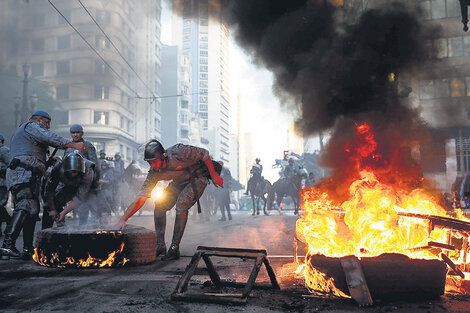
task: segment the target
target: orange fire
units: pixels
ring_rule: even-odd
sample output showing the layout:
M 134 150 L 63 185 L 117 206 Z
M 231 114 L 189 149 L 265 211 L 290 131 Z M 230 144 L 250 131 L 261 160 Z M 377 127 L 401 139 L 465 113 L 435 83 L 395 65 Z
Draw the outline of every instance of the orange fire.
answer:
M 50 267 L 55 267 L 64 268 L 68 267 L 81 268 L 92 268 L 115 267 L 124 266 L 130 260 L 122 256 L 122 254 L 124 247 L 124 241 L 118 250 L 109 253 L 107 259 L 101 259 L 92 257 L 89 253 L 87 259 L 78 259 L 76 260 L 72 257 L 65 257 L 65 259 L 61 259 L 57 253 L 53 253 L 48 256 L 43 253 L 43 251 L 37 248 L 34 249 L 35 252 L 33 256 L 33 260 L 40 265 Z
M 385 159 L 378 151 L 378 146 L 371 126 L 365 122 L 356 126 L 356 146 L 346 146 L 345 150 L 349 155 L 355 168 L 352 172 L 355 177 L 349 187 L 349 198 L 337 200 L 325 186 L 301 189 L 301 208 L 303 212 L 296 225 L 296 238 L 306 244 L 308 249 L 305 261 L 296 271 L 305 276 L 307 286 L 313 290 L 345 296 L 334 287 L 334 282 L 310 266 L 309 259 L 316 254 L 320 254 L 331 257 L 341 257 L 349 255 L 360 257 L 371 257 L 386 253 L 401 253 L 412 258 L 437 259 L 439 255 L 435 250 L 426 248 L 429 242 L 449 243 L 449 229 L 429 227 L 429 220 L 400 215 L 404 213 L 409 213 L 447 217 L 451 217 L 439 203 L 436 197 L 421 188 L 422 177 L 416 175 L 412 180 L 399 173 L 399 168 L 394 169 L 393 161 Z M 447 255 L 455 262 L 460 264 L 470 259 L 470 255 L 465 255 L 457 249 Z M 461 213 L 457 212 L 457 219 L 468 221 Z M 453 236 L 460 237 L 459 233 L 454 232 Z M 387 174 L 382 170 L 387 167 Z

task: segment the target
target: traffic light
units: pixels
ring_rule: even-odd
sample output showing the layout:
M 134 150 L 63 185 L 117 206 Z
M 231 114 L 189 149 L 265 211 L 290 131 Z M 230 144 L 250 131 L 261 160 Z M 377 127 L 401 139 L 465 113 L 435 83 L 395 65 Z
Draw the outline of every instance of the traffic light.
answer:
M 288 150 L 284 150 L 284 158 L 282 159 L 287 160 L 288 159 L 289 151 Z

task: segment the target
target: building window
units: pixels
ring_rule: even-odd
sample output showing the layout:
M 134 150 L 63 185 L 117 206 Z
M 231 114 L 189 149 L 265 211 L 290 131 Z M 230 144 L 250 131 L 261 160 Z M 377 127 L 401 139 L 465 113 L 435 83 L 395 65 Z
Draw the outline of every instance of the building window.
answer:
M 43 27 L 45 24 L 45 15 L 43 14 L 34 14 L 32 17 L 32 26 L 35 27 Z
M 200 118 L 203 119 L 208 119 L 208 113 L 206 112 L 202 112 L 200 113 L 199 114 Z
M 69 10 L 63 10 L 62 13 L 69 22 L 72 22 L 71 17 L 71 11 Z M 58 15 L 58 24 L 62 25 L 67 24 L 67 23 L 63 17 L 59 14 Z
M 203 130 L 208 130 L 208 120 L 204 120 L 202 121 L 203 123 Z
M 200 96 L 199 102 L 202 103 L 208 103 L 208 97 L 206 96 Z
M 208 51 L 206 50 L 200 50 L 200 56 L 205 57 L 209 56 L 208 55 Z
M 95 38 L 95 47 L 101 49 L 109 48 L 110 46 L 110 44 L 108 40 L 104 36 L 100 35 L 96 35 Z
M 36 39 L 33 39 L 32 42 L 32 51 L 37 53 L 38 52 L 43 52 L 45 46 L 44 39 L 40 38 Z
M 436 53 L 436 57 L 439 58 L 444 58 L 448 56 L 447 45 L 447 39 L 443 38 L 445 39 L 439 39 L 435 41 L 434 40 L 434 45 Z
M 449 89 L 449 80 L 447 79 L 442 79 L 438 80 L 435 80 L 434 84 L 435 90 L 435 94 L 436 98 L 445 98 L 449 97 L 450 94 Z
M 200 25 L 203 26 L 208 26 L 208 19 L 201 19 L 200 21 Z
M 67 35 L 63 36 L 59 36 L 57 39 L 57 48 L 60 49 L 69 49 L 71 46 L 70 35 Z
M 461 10 L 459 1 L 449 0 L 447 0 L 447 16 L 450 17 L 457 17 L 461 16 Z
M 181 129 L 180 132 L 180 137 L 185 138 L 189 138 L 189 131 L 185 129 Z
M 209 79 L 208 78 L 208 74 L 206 73 L 200 73 L 200 79 L 205 80 Z
M 449 38 L 449 57 L 455 57 L 462 56 L 463 54 L 463 39 L 464 38 L 460 37 Z
M 200 72 L 208 72 L 208 66 L 204 65 L 201 65 L 200 68 Z
M 109 87 L 105 86 L 95 86 L 94 91 L 94 95 L 95 99 L 100 99 L 104 100 L 105 99 L 109 99 Z
M 204 42 L 200 44 L 200 48 L 203 49 L 208 49 L 208 43 L 206 42 Z
M 96 10 L 96 19 L 98 23 L 104 23 L 109 24 L 110 22 L 110 12 L 105 11 L 101 10 Z
M 154 118 L 154 130 L 158 132 L 160 131 L 160 123 L 161 123 L 159 119 L 158 118 Z
M 200 39 L 200 41 L 205 42 L 209 41 L 208 40 L 208 36 L 201 36 Z
M 427 80 L 425 81 L 420 81 L 420 99 L 427 100 L 425 99 L 430 99 L 434 98 L 434 85 L 432 80 Z
M 186 113 L 185 112 L 181 112 L 180 115 L 180 123 L 183 124 L 187 124 L 188 122 L 188 117 Z
M 132 121 L 128 120 L 127 121 L 127 129 L 126 127 L 128 133 L 129 132 L 130 132 L 132 128 Z
M 181 108 L 183 109 L 187 109 L 189 106 L 189 104 L 187 100 L 181 100 Z
M 70 72 L 70 61 L 66 60 L 68 61 L 60 61 L 56 62 L 56 67 L 57 75 L 62 75 L 71 73 Z
M 200 81 L 200 87 L 204 88 L 208 88 L 208 82 L 206 81 Z
M 33 63 L 31 66 L 31 76 L 34 77 L 44 76 L 44 63 Z
M 126 158 L 127 160 L 131 160 L 132 154 L 131 155 L 131 150 L 128 146 L 126 149 Z
M 56 86 L 56 98 L 57 100 L 61 100 L 68 99 L 69 97 L 69 86 L 67 85 L 58 85 L 60 86 Z
M 199 92 L 200 94 L 207 95 L 208 93 L 208 89 L 200 89 Z
M 434 19 L 438 19 L 446 17 L 446 3 L 445 5 L 446 0 L 432 0 L 431 5 L 432 18 Z
M 206 58 L 200 58 L 200 64 L 208 64 L 208 59 Z
M 109 112 L 99 111 L 94 111 L 94 124 L 107 125 L 109 124 Z
M 465 96 L 465 84 L 462 78 L 453 78 L 451 81 L 451 96 L 454 97 L 460 97 Z
M 208 105 L 206 104 L 200 104 L 200 111 L 203 112 L 207 112 L 208 110 Z
M 126 123 L 127 125 L 125 118 L 121 116 L 120 119 L 120 127 L 121 129 L 125 129 Z
M 93 141 L 92 143 L 98 153 L 100 152 L 98 151 L 104 150 L 105 152 L 105 142 L 99 142 Z
M 95 73 L 100 74 L 105 74 L 109 73 L 109 69 L 107 65 L 101 60 L 95 60 Z

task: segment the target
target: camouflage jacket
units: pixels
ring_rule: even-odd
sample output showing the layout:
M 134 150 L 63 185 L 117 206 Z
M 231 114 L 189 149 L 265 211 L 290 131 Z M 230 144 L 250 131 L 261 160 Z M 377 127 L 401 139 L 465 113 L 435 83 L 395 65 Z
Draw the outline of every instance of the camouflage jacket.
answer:
M 181 144 L 177 144 L 165 150 L 168 155 L 166 167 L 156 171 L 151 167 L 148 173 L 147 177 L 140 190 L 139 195 L 141 196 L 150 197 L 153 189 L 158 182 L 164 180 L 168 181 L 171 180 L 175 182 L 183 182 L 189 180 L 190 176 L 201 167 L 199 161 L 204 161 L 209 157 L 209 153 L 206 149 L 188 145 Z
M 5 187 L 6 185 L 6 172 L 8 165 L 10 161 L 9 153 L 10 151 L 8 147 L 2 144 L 1 146 L 0 144 L 0 187 Z
M 11 141 L 10 152 L 10 160 L 17 159 L 22 163 L 33 168 L 37 169 L 37 171 L 43 174 L 46 170 L 45 165 L 47 148 L 49 146 L 61 148 L 65 148 L 65 145 L 71 142 L 71 140 L 66 139 L 47 129 L 42 123 L 36 122 L 29 122 L 21 125 L 16 131 Z M 32 171 L 19 166 L 14 169 L 8 169 L 7 174 L 6 181 L 8 188 L 10 188 L 15 185 L 30 182 L 33 176 Z
M 72 200 L 74 202 L 80 204 L 87 200 L 90 192 L 96 191 L 99 187 L 97 180 L 97 176 L 95 168 L 95 164 L 90 161 L 86 160 L 85 167 L 85 173 L 76 177 L 76 178 L 71 179 L 66 176 L 63 170 L 62 161 L 58 161 L 52 169 L 51 173 L 48 177 L 44 187 L 44 197 L 47 199 L 54 196 L 57 191 L 65 187 L 78 188 Z

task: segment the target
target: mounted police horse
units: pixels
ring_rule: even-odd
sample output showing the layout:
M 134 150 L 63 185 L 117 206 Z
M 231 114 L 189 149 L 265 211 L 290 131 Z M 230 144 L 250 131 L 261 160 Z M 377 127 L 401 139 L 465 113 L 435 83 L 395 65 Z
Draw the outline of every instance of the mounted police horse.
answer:
M 289 196 L 292 198 L 294 205 L 294 214 L 298 216 L 298 210 L 300 202 L 300 193 L 302 178 L 302 173 L 298 172 L 293 175 L 291 179 L 281 178 L 272 185 L 272 191 L 268 197 L 269 208 L 271 210 L 275 197 L 278 208 L 279 213 L 281 214 L 281 209 L 280 211 L 282 201 L 285 196 Z
M 250 193 L 253 205 L 253 211 L 252 215 L 259 215 L 260 209 L 260 199 L 264 201 L 263 211 L 265 215 L 269 215 L 266 209 L 267 204 L 267 200 L 266 196 L 272 193 L 272 184 L 267 180 L 260 177 L 256 179 L 256 175 L 250 178 L 251 182 L 249 182 L 248 187 L 248 192 Z

